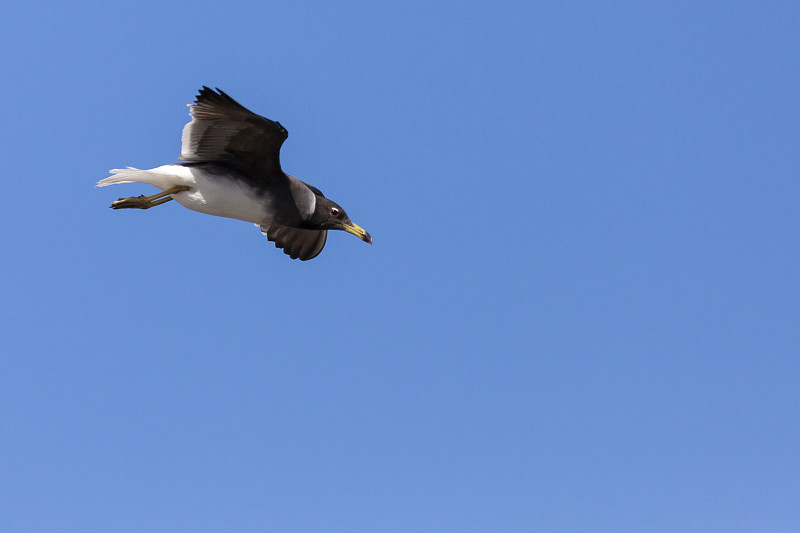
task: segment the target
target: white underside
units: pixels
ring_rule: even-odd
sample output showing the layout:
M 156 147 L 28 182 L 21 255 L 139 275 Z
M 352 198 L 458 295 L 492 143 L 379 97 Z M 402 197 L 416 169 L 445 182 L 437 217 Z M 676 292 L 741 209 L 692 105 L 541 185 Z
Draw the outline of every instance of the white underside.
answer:
M 101 187 L 114 184 L 135 182 L 150 184 L 164 191 L 178 185 L 189 186 L 190 190 L 173 194 L 170 196 L 186 208 L 206 214 L 248 221 L 258 225 L 270 225 L 273 221 L 267 210 L 268 206 L 264 204 L 264 198 L 259 196 L 243 182 L 221 179 L 210 174 L 201 168 L 178 165 L 165 165 L 153 169 L 141 170 L 132 168 L 111 170 L 112 176 L 98 182 L 96 186 Z

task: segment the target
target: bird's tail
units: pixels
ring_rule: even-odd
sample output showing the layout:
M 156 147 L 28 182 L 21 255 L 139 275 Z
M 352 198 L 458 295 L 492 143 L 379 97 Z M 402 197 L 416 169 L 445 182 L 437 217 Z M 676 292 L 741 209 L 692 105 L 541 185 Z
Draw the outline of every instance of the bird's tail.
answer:
M 102 187 L 115 184 L 136 182 L 149 184 L 162 189 L 162 190 L 171 186 L 170 182 L 174 181 L 174 177 L 170 176 L 168 172 L 160 171 L 162 167 L 150 170 L 143 170 L 130 167 L 123 169 L 113 169 L 109 171 L 112 175 L 97 182 L 96 187 Z

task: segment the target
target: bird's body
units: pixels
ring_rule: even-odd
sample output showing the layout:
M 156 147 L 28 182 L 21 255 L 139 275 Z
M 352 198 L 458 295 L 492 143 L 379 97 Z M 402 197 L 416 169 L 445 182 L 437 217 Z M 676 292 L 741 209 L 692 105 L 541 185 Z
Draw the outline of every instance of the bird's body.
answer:
M 191 109 L 192 120 L 183 130 L 181 159 L 187 162 L 160 166 L 146 171 L 132 168 L 111 170 L 112 176 L 98 182 L 98 186 L 135 182 L 150 184 L 163 192 L 149 197 L 122 198 L 111 205 L 115 208 L 148 208 L 173 199 L 186 208 L 207 214 L 253 222 L 280 248 L 293 258 L 310 259 L 319 254 L 325 245 L 327 229 L 341 229 L 371 243 L 370 235 L 351 222 L 344 211 L 315 188 L 281 170 L 278 156 L 281 144 L 288 134 L 280 124 L 251 113 L 221 91 L 216 92 L 204 87 Z
M 147 170 L 130 168 L 112 170 L 113 176 L 104 180 L 104 184 L 138 182 L 153 185 L 164 192 L 176 186 L 189 186 L 188 190 L 171 195 L 175 201 L 186 208 L 206 214 L 248 221 L 260 226 L 278 223 L 285 225 L 297 225 L 301 220 L 299 209 L 290 210 L 277 220 L 273 209 L 274 199 L 282 195 L 277 191 L 269 191 L 255 187 L 243 176 L 237 172 L 219 165 L 211 164 L 180 163 L 161 166 Z M 315 204 L 314 194 L 300 194 L 302 202 Z

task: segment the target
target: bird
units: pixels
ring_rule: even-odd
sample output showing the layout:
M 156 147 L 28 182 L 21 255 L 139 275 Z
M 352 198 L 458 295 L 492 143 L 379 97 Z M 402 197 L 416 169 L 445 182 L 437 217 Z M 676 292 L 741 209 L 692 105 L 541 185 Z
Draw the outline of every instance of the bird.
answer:
M 251 222 L 260 228 L 263 234 L 289 257 L 306 261 L 319 255 L 325 245 L 328 230 L 344 230 L 371 244 L 372 239 L 369 233 L 351 221 L 344 209 L 328 198 L 317 188 L 283 171 L 280 162 L 280 149 L 289 132 L 279 123 L 253 113 L 221 90 L 203 86 L 193 103 L 189 104 L 191 121 L 182 130 L 180 162 L 144 170 L 131 167 L 109 170 L 110 176 L 97 182 L 98 187 L 122 183 L 145 183 L 160 189 L 159 193 L 147 196 L 120 198 L 111 204 L 112 209 L 148 209 L 174 200 L 186 208 L 203 213 Z

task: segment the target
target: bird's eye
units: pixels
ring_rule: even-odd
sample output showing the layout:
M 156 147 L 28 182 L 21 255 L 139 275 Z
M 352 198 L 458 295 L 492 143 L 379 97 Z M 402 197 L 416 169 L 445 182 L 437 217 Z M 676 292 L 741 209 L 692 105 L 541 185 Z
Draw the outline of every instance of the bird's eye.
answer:
M 330 210 L 330 214 L 335 217 L 338 217 L 340 213 L 339 209 L 335 207 L 332 207 Z

